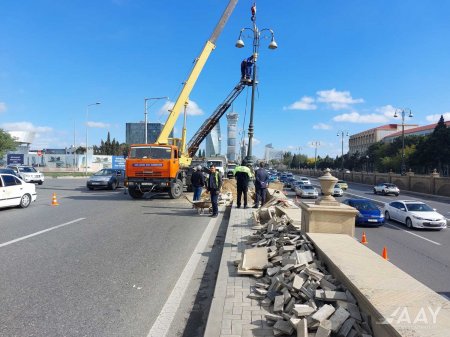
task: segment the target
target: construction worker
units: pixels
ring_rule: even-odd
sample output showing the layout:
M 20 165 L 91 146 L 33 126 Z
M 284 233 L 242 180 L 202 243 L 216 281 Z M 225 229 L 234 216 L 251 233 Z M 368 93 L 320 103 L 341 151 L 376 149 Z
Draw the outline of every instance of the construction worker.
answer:
M 191 183 L 193 187 L 194 194 L 193 195 L 193 201 L 199 201 L 202 193 L 202 189 L 205 184 L 205 180 L 204 176 L 202 172 L 202 166 L 200 165 L 195 168 L 195 170 L 191 177 Z
M 255 171 L 255 181 L 256 199 L 255 204 L 252 208 L 258 208 L 260 202 L 261 206 L 265 204 L 267 188 L 269 183 L 269 175 L 265 169 L 264 167 L 264 163 L 260 161 L 259 165 L 259 169 Z
M 247 196 L 249 181 L 252 179 L 253 175 L 249 167 L 243 165 L 241 166 L 236 166 L 236 167 L 233 171 L 234 176 L 236 180 L 237 188 L 237 208 L 240 208 L 242 196 L 243 196 L 244 208 L 247 208 Z
M 252 71 L 252 69 L 254 61 L 254 57 L 253 55 L 245 59 L 241 62 L 241 80 L 246 82 L 251 81 Z
M 222 180 L 220 172 L 216 170 L 216 166 L 212 164 L 209 169 L 210 173 L 208 178 L 206 181 L 207 190 L 210 194 L 210 195 L 212 206 L 213 213 L 212 213 L 211 217 L 217 217 L 218 215 L 218 199 L 221 187 L 222 187 Z

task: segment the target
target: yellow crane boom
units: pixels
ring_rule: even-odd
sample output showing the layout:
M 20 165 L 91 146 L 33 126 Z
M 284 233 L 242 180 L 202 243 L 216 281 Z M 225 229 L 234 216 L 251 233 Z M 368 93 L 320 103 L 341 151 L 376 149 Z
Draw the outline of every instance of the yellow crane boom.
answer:
M 205 44 L 200 54 L 195 61 L 195 63 L 187 79 L 184 83 L 183 87 L 176 101 L 156 142 L 159 144 L 168 144 L 170 134 L 173 129 L 183 107 L 186 103 L 191 92 L 198 78 L 198 77 L 211 53 L 215 46 L 216 41 L 223 29 L 227 21 L 234 9 L 238 1 L 239 0 L 230 0 L 219 21 L 209 39 Z

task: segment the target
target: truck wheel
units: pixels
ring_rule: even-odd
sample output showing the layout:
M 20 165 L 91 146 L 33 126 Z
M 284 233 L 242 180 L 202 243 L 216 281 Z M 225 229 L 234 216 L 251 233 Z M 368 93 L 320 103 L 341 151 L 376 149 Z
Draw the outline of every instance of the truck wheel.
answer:
M 128 190 L 129 195 L 134 199 L 142 199 L 143 195 L 143 194 L 144 193 L 139 190 L 132 187 L 129 187 Z
M 181 180 L 177 179 L 175 184 L 174 182 L 170 188 L 169 193 L 170 198 L 174 199 L 178 199 L 182 195 L 183 191 L 183 185 Z

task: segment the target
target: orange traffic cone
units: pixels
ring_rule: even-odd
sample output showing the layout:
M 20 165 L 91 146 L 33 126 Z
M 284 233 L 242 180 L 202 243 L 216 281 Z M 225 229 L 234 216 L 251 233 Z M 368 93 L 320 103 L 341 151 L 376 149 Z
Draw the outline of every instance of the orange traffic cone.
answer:
M 389 260 L 386 246 L 384 246 L 382 253 L 382 255 L 383 259 L 388 260 Z
M 59 204 L 56 197 L 56 193 L 53 193 L 52 200 L 52 201 L 51 205 L 54 206 L 59 206 Z
M 365 232 L 363 232 L 361 242 L 362 244 L 366 244 L 368 243 Z

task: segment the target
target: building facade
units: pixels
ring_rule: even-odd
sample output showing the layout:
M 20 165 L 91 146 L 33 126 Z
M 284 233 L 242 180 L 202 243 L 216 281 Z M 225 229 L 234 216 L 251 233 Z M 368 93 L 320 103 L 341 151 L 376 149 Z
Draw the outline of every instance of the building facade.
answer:
M 235 162 L 238 160 L 236 150 L 236 143 L 238 114 L 233 112 L 226 115 L 227 119 L 227 157 L 229 161 L 233 161 Z
M 283 157 L 283 151 L 281 150 L 274 149 L 271 143 L 265 146 L 265 150 L 264 159 L 265 162 L 269 162 L 271 160 L 281 160 Z
M 425 136 L 431 134 L 434 130 L 437 125 L 437 123 L 424 126 L 422 126 L 409 129 L 405 128 L 404 135 L 405 137 L 410 136 Z M 387 136 L 382 139 L 383 143 L 391 143 L 397 138 L 402 136 L 402 131 L 398 131 Z M 450 127 L 450 121 L 445 122 L 445 123 L 447 127 Z
M 206 153 L 206 157 L 214 156 L 222 154 L 221 153 L 221 136 L 220 123 L 217 123 L 208 135 L 207 134 L 206 141 L 206 147 L 205 149 Z
M 126 144 L 145 144 L 145 122 L 140 123 L 126 123 Z M 147 143 L 155 143 L 164 125 L 160 123 L 147 123 Z M 173 130 L 170 134 L 170 137 L 173 137 Z
M 363 154 L 367 152 L 368 148 L 372 145 L 380 141 L 384 138 L 401 130 L 402 126 L 401 124 L 389 124 L 374 128 L 349 136 L 349 154 L 351 155 L 357 153 Z M 417 127 L 419 125 L 413 124 L 404 124 L 405 130 Z

